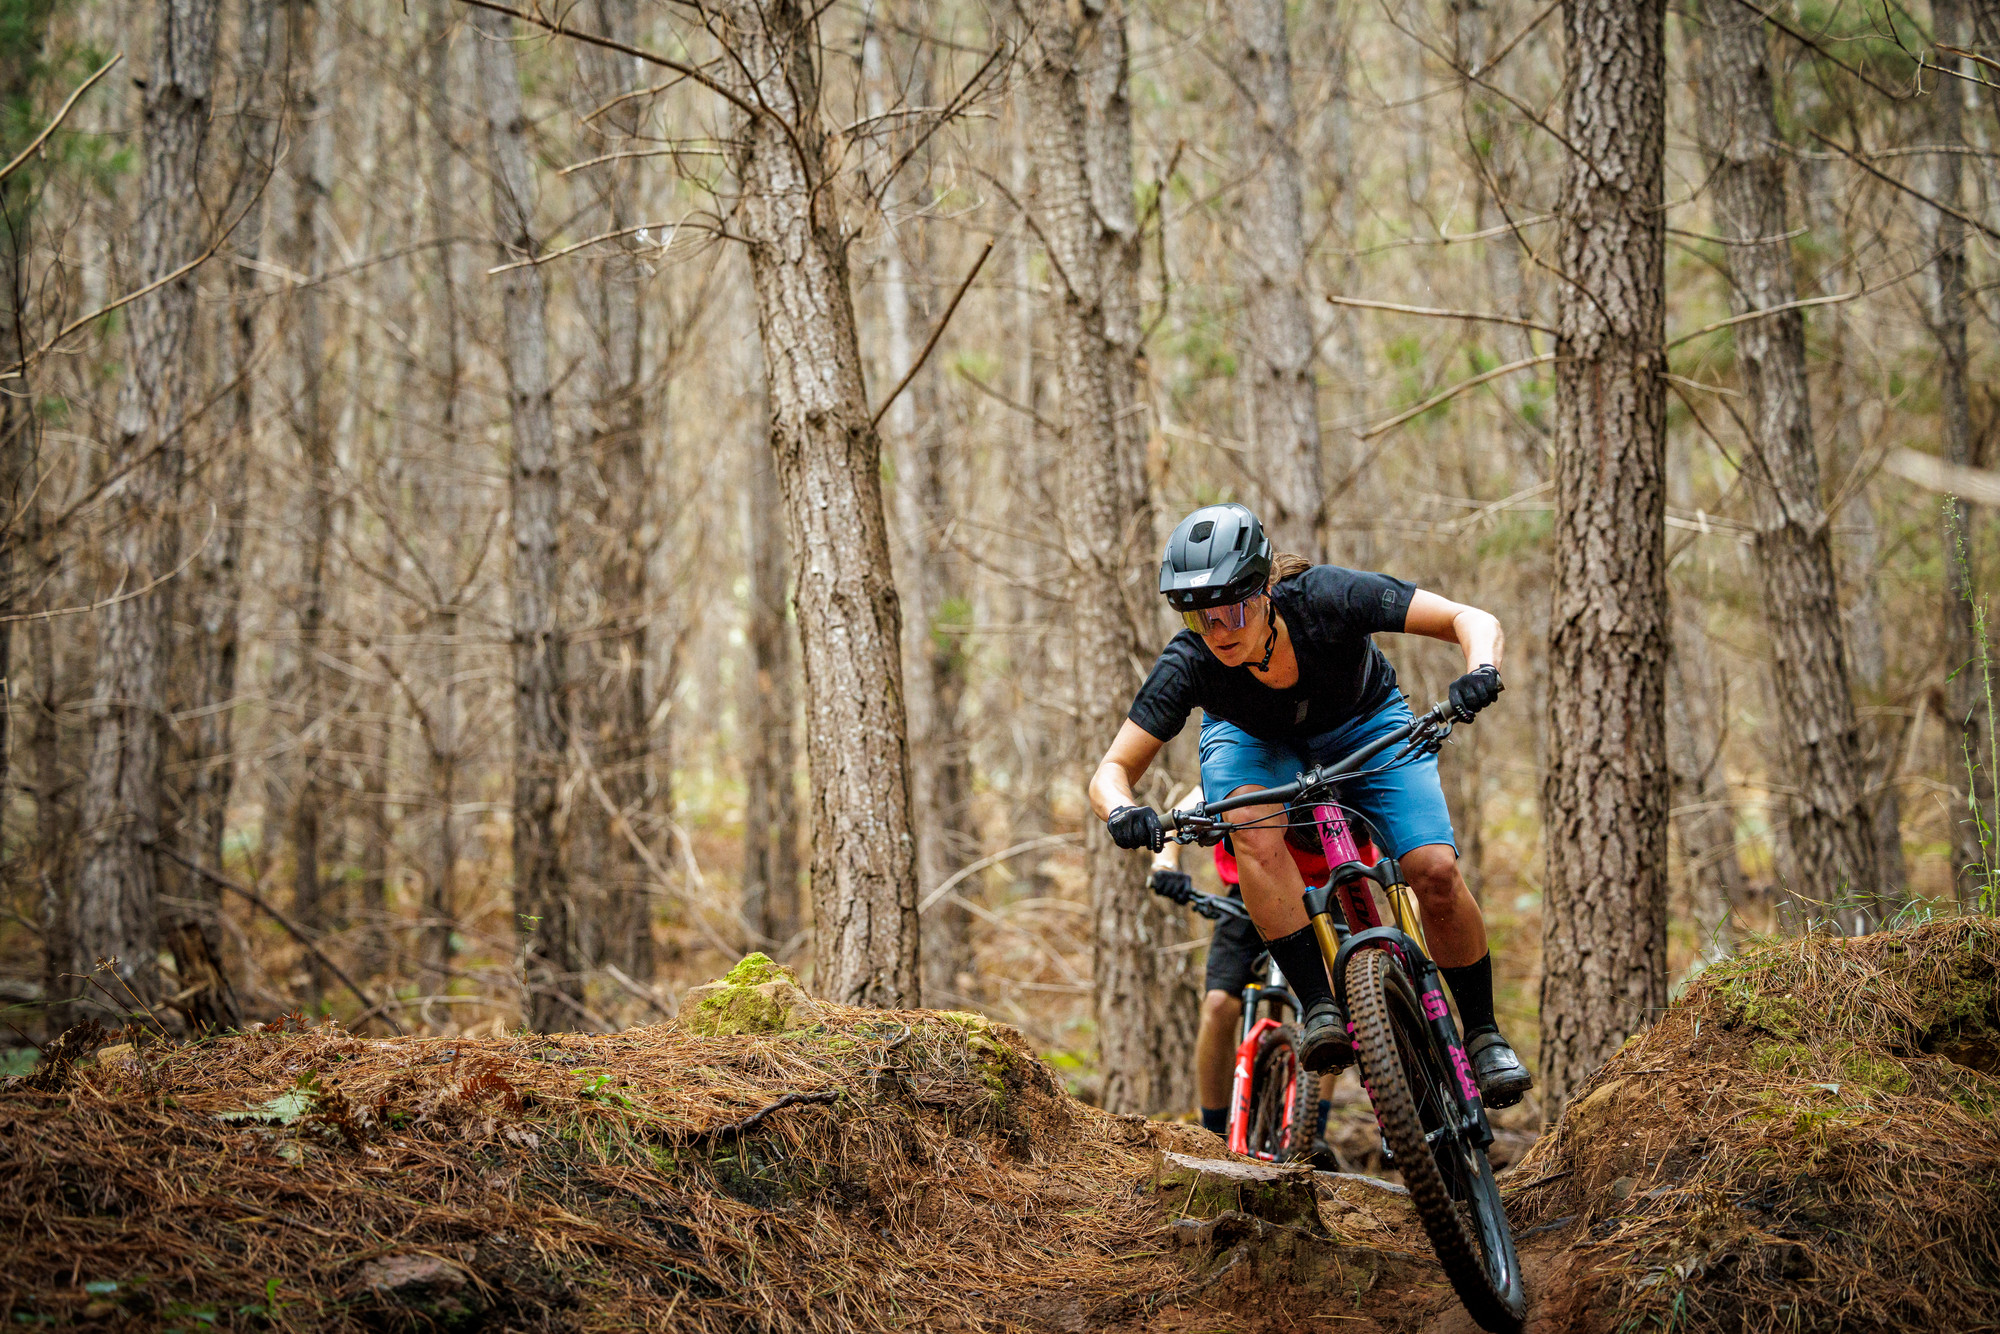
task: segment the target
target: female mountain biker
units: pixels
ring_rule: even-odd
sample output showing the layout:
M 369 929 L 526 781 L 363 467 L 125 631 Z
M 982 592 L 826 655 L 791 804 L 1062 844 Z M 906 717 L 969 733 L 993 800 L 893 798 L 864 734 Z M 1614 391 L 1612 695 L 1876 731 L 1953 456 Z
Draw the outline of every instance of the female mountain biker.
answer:
M 1120 847 L 1161 849 L 1165 835 L 1157 812 L 1136 802 L 1132 787 L 1196 708 L 1202 709 L 1201 786 L 1211 799 L 1286 783 L 1308 766 L 1333 763 L 1412 719 L 1391 667 L 1370 637 L 1377 632 L 1408 632 L 1460 645 L 1468 668 L 1449 688 L 1452 706 L 1467 719 L 1499 697 L 1502 632 L 1495 617 L 1392 577 L 1276 556 L 1253 512 L 1234 503 L 1202 507 L 1182 520 L 1168 540 L 1159 588 L 1188 624 L 1161 653 L 1088 787 L 1093 808 Z M 1422 757 L 1344 782 L 1341 801 L 1364 816 L 1375 839 L 1397 858 L 1420 903 L 1426 940 L 1458 1005 L 1480 1093 L 1489 1108 L 1511 1107 L 1532 1087 L 1531 1076 L 1500 1032 L 1493 1013 L 1491 964 L 1483 917 L 1457 866 L 1456 844 L 1433 757 Z M 1305 884 L 1285 845 L 1281 806 L 1259 805 L 1229 813 L 1244 901 L 1262 938 L 1304 1007 L 1302 1061 L 1309 1070 L 1337 1069 L 1353 1060 L 1353 1047 L 1302 904 Z

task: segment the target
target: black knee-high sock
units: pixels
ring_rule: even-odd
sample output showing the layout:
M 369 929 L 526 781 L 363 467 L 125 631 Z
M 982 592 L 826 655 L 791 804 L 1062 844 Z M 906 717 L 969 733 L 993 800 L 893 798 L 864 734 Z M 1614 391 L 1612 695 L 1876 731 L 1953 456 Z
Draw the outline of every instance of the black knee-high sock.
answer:
M 1308 1011 L 1319 1001 L 1331 1001 L 1333 997 L 1326 975 L 1325 965 L 1313 929 L 1309 926 L 1277 939 L 1265 941 L 1266 947 L 1284 974 L 1288 985 L 1304 1010 Z
M 1497 1030 L 1494 1008 L 1491 956 L 1489 952 L 1474 963 L 1460 967 L 1440 967 L 1441 972 L 1457 1005 L 1467 1038 L 1486 1029 Z

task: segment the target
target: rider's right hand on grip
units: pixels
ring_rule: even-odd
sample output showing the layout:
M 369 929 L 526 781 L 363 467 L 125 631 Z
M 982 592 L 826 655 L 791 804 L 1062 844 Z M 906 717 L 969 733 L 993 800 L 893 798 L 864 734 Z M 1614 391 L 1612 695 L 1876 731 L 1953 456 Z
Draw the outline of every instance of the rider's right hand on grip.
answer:
M 1122 849 L 1143 849 L 1158 852 L 1164 847 L 1165 833 L 1159 815 L 1151 807 L 1125 806 L 1114 809 L 1106 819 L 1113 842 Z
M 1178 904 L 1186 905 L 1193 901 L 1195 893 L 1192 877 L 1187 873 L 1167 867 L 1155 867 L 1149 875 L 1149 887 L 1153 892 Z

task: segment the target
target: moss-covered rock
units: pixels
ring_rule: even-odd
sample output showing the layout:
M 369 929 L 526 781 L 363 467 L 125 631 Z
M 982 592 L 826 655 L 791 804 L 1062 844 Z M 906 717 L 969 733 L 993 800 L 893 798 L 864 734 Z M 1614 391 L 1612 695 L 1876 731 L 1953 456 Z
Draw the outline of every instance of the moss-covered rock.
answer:
M 802 989 L 795 974 L 761 953 L 752 953 L 739 962 L 726 977 L 691 989 L 682 1000 L 680 1022 L 691 1031 L 710 1036 L 779 1033 L 812 1026 L 824 1020 L 826 1011 Z

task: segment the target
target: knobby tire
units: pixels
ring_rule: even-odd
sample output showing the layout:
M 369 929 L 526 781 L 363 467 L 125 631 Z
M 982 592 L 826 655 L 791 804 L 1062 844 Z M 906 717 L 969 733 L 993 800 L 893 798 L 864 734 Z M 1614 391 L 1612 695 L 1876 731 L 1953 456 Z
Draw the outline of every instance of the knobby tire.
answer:
M 1285 1111 L 1286 1090 L 1298 1082 L 1317 1083 L 1303 1072 L 1300 1062 L 1301 1034 L 1296 1025 L 1287 1023 L 1264 1034 L 1253 1063 L 1247 1147 L 1252 1155 L 1268 1154 L 1272 1160 L 1281 1162 L 1307 1156 L 1311 1149 L 1311 1119 L 1317 1103 L 1302 1087 L 1293 1100 L 1292 1113 L 1288 1121 Z
M 1515 1247 L 1486 1154 L 1470 1143 L 1457 1155 L 1464 1161 L 1441 1165 L 1425 1134 L 1459 1112 L 1460 1100 L 1450 1094 L 1454 1076 L 1424 1018 L 1415 988 L 1385 950 L 1369 949 L 1355 953 L 1347 966 L 1347 999 L 1356 1034 L 1360 1066 L 1385 1138 L 1442 1267 L 1469 1315 L 1490 1334 L 1516 1334 L 1522 1327 L 1526 1305 Z

